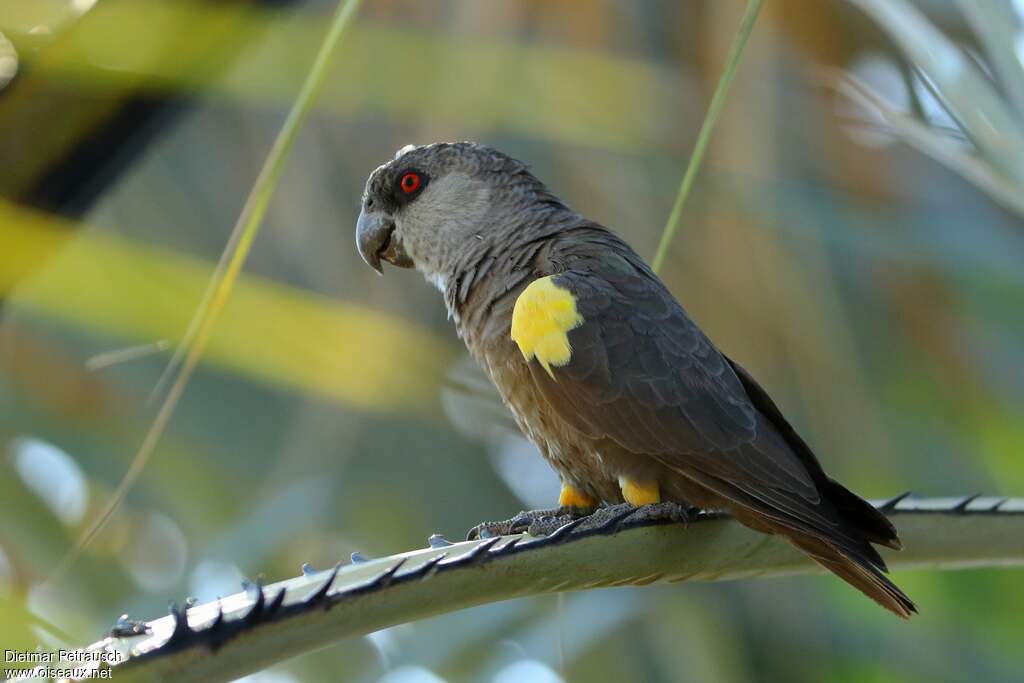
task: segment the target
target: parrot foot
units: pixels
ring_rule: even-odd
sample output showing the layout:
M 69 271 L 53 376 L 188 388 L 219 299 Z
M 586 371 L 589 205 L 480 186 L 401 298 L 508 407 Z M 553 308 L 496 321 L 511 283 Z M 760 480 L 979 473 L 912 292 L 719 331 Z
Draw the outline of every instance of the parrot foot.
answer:
M 569 506 L 562 506 L 556 508 L 527 511 L 523 511 L 511 519 L 495 522 L 485 522 L 472 527 L 467 534 L 467 540 L 474 540 L 526 532 L 533 536 L 546 536 L 568 523 L 587 515 L 588 511 Z
M 661 502 L 639 506 L 626 503 L 612 505 L 603 505 L 593 512 L 569 506 L 541 510 L 525 511 L 508 520 L 496 522 L 484 522 L 473 527 L 467 534 L 467 540 L 475 540 L 525 532 L 534 537 L 549 536 L 566 524 L 583 519 L 578 528 L 582 532 L 612 533 L 624 528 L 666 523 L 677 523 L 688 524 L 692 515 L 699 512 L 699 508 L 670 502 Z
M 634 511 L 621 520 L 620 525 L 624 524 L 628 526 L 641 525 L 658 522 L 690 524 L 691 512 L 697 513 L 698 509 L 672 502 L 660 502 L 636 507 Z
M 635 506 L 629 503 L 603 506 L 587 518 L 581 527 L 581 531 L 612 533 L 625 528 L 666 523 L 677 523 L 688 524 L 692 515 L 700 511 L 696 508 L 672 502 L 661 502 L 639 506 Z

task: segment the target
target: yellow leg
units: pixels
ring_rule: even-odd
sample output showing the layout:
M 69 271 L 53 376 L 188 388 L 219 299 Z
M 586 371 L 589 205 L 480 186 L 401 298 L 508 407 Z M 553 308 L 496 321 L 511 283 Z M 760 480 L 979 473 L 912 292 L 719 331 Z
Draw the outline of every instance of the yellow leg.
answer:
M 562 506 L 568 506 L 577 508 L 588 509 L 597 507 L 598 501 L 568 484 L 563 483 L 559 497 L 559 504 Z
M 658 503 L 661 501 L 659 485 L 657 481 L 646 481 L 642 482 L 630 480 L 626 477 L 619 477 L 619 482 L 623 498 L 629 503 L 636 506 Z

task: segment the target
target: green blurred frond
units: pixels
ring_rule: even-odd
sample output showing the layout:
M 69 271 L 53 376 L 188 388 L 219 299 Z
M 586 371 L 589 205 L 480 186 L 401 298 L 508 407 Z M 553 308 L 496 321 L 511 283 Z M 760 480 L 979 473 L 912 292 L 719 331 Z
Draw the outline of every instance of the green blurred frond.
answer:
M 271 385 L 322 395 L 363 409 L 416 411 L 433 400 L 437 385 L 453 355 L 452 347 L 426 328 L 367 307 L 343 302 L 255 275 L 241 273 L 221 325 L 212 336 L 202 362 Z M 181 340 L 215 265 L 177 251 L 143 243 L 102 230 L 72 230 L 67 221 L 0 201 L 0 235 L 6 248 L 0 251 L 0 294 L 10 294 L 13 307 L 128 344 Z M 13 290 L 23 271 L 46 262 L 43 270 Z
M 958 3 L 975 31 L 1002 86 L 1002 93 L 969 55 L 906 0 L 850 0 L 876 21 L 899 47 L 933 94 L 964 133 L 967 143 L 951 139 L 948 133 L 897 109 L 863 83 L 854 83 L 851 92 L 861 103 L 867 102 L 898 137 L 935 159 L 988 193 L 1003 205 L 1019 213 L 1024 192 L 1024 64 L 1021 60 L 1019 19 L 1008 0 L 977 2 L 965 0 Z

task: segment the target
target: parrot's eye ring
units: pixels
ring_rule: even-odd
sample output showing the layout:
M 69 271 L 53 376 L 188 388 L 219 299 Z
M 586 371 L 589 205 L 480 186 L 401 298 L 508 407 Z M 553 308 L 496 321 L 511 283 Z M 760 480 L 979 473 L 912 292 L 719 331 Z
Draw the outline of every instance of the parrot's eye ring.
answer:
M 430 179 L 426 174 L 414 168 L 406 168 L 396 177 L 394 193 L 396 200 L 400 206 L 414 199 L 423 191 Z
M 416 172 L 410 171 L 402 175 L 399 184 L 401 191 L 407 195 L 409 195 L 417 191 L 422 185 L 422 176 Z

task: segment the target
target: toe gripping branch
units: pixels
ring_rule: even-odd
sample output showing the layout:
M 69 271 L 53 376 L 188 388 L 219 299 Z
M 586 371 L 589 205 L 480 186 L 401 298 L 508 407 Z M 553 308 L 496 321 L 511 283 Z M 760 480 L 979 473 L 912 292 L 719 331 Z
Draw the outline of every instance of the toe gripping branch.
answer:
M 710 517 L 713 513 L 668 502 L 637 507 L 627 503 L 615 505 L 603 505 L 593 512 L 585 513 L 570 507 L 562 507 L 549 510 L 524 511 L 509 520 L 482 523 L 469 530 L 466 540 L 470 541 L 498 536 L 526 533 L 534 537 L 547 537 L 570 533 L 584 537 L 596 534 L 609 534 L 625 529 L 662 524 L 677 523 L 688 524 L 692 516 L 699 515 Z
M 227 643 L 248 632 L 318 610 L 340 608 L 361 597 L 428 580 L 435 575 L 501 562 L 503 558 L 596 536 L 610 536 L 625 530 L 677 522 L 696 524 L 726 516 L 721 513 L 696 510 L 647 509 L 659 507 L 619 505 L 602 508 L 591 515 L 575 518 L 539 537 L 526 534 L 485 537 L 470 543 L 454 544 L 436 533 L 428 541 L 429 549 L 372 561 L 354 552 L 351 564 L 318 572 L 306 563 L 301 576 L 265 588 L 261 580 L 243 583 L 245 592 L 202 605 L 170 603 L 169 617 L 146 623 L 121 617 L 106 639 L 85 648 L 90 651 L 120 649 L 125 659 L 115 666 L 129 666 L 194 648 L 216 652 Z M 1024 500 L 977 497 L 915 499 L 908 493 L 874 504 L 887 515 L 915 514 L 956 515 L 1024 515 Z M 508 523 L 522 519 L 519 515 Z

